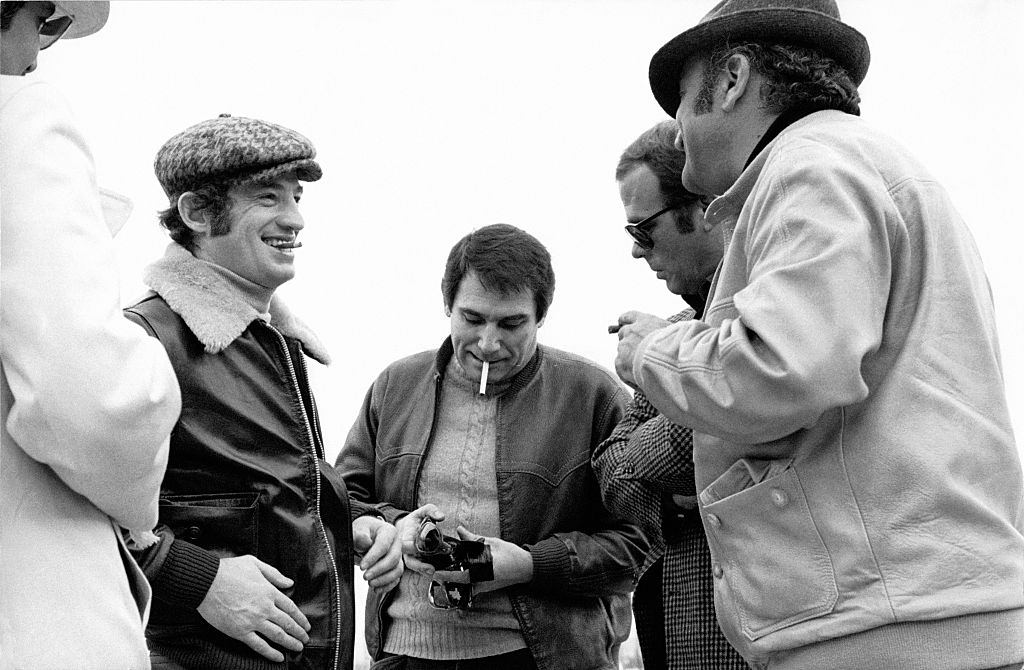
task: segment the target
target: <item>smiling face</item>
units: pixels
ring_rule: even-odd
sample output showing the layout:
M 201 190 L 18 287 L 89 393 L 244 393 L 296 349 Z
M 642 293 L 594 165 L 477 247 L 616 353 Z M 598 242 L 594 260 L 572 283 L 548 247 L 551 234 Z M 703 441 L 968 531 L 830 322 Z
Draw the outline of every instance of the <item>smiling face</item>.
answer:
M 52 2 L 26 2 L 22 8 L 16 12 L 8 28 L 2 32 L 0 40 L 0 74 L 20 76 L 35 71 L 40 44 L 40 28 L 56 9 Z
M 655 227 L 649 231 L 654 244 L 651 249 L 644 249 L 635 243 L 631 246 L 633 258 L 643 258 L 671 292 L 682 296 L 698 294 L 716 267 L 723 254 L 721 237 L 717 230 L 706 231 L 700 205 L 695 203 L 680 210 L 671 210 L 657 217 Z M 619 184 L 620 195 L 628 222 L 634 223 L 663 208 L 664 200 L 657 177 L 647 165 L 641 164 L 626 174 Z M 681 232 L 675 220 L 677 216 L 691 216 L 692 232 Z
M 266 183 L 234 186 L 227 192 L 232 205 L 227 215 L 230 227 L 226 234 L 213 236 L 207 230 L 196 233 L 196 257 L 216 264 L 248 280 L 268 289 L 273 290 L 294 277 L 294 250 L 302 245 L 297 240 L 297 235 L 304 227 L 304 220 L 297 207 L 302 194 L 302 187 L 294 172 L 288 172 Z
M 503 295 L 485 288 L 471 269 L 462 279 L 450 309 L 451 334 L 456 361 L 469 378 L 479 380 L 483 361 L 489 361 L 488 381 L 507 380 L 525 367 L 535 353 L 537 345 L 537 331 L 543 322 L 536 319 L 534 295 L 527 289 L 508 295 Z

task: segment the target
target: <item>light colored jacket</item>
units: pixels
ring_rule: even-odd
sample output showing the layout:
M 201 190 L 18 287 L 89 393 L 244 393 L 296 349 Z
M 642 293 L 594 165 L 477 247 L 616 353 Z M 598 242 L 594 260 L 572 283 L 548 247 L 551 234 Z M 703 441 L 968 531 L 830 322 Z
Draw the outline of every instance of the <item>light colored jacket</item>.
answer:
M 149 587 L 125 549 L 118 527 L 151 528 L 157 520 L 157 496 L 167 457 L 167 440 L 181 407 L 177 383 L 161 345 L 122 317 L 112 236 L 104 219 L 91 156 L 61 96 L 48 84 L 25 77 L 0 76 L 0 252 L 0 385 L 3 425 L 0 444 L 0 668 L 103 670 L 150 667 L 142 627 L 149 608 Z
M 856 117 L 827 110 L 810 115 L 785 129 L 706 212 L 709 220 L 723 225 L 728 242 L 704 322 L 683 322 L 652 333 L 640 344 L 633 367 L 640 389 L 671 420 L 694 427 L 694 456 L 702 516 L 712 551 L 717 613 L 727 637 L 755 667 L 881 667 L 977 668 L 1024 660 L 1024 552 L 1021 467 L 1006 406 L 991 293 L 972 237 L 941 186 L 901 148 Z

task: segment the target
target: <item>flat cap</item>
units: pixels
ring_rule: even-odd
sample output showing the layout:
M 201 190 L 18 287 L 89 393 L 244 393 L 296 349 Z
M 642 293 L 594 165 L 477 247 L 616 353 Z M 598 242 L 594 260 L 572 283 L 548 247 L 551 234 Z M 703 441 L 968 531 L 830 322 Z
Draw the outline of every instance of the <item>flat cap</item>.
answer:
M 165 193 L 172 199 L 187 191 L 194 190 L 204 184 L 216 182 L 234 184 L 271 179 L 286 172 L 295 171 L 299 180 L 311 182 L 320 179 L 322 171 L 315 159 L 315 148 L 309 140 L 298 132 L 266 121 L 223 114 L 216 118 L 204 121 L 190 127 L 168 140 L 158 152 L 154 164 L 154 171 Z

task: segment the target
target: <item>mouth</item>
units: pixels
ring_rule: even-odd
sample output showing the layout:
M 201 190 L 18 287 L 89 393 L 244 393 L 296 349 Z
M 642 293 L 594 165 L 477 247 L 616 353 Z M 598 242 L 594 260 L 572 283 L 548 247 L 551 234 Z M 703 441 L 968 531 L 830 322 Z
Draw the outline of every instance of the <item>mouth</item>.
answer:
M 282 253 L 292 255 L 295 249 L 302 247 L 302 243 L 298 241 L 295 237 L 285 237 L 267 236 L 261 238 L 262 242 L 268 246 Z

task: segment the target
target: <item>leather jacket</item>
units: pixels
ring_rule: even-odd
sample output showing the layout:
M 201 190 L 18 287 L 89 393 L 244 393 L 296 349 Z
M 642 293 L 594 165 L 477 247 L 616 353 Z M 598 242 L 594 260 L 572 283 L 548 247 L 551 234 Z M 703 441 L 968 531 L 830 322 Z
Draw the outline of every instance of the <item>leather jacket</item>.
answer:
M 344 483 L 325 459 L 316 406 L 308 383 L 303 342 L 256 318 L 225 348 L 213 354 L 160 295 L 152 295 L 126 310 L 125 314 L 163 342 L 181 386 L 183 412 L 172 434 L 169 463 L 161 489 L 158 532 L 162 542 L 138 554 L 139 562 L 153 586 L 154 600 L 147 636 L 160 653 L 185 666 L 245 668 L 279 667 L 210 626 L 196 611 L 216 573 L 218 558 L 252 554 L 294 580 L 294 586 L 284 591 L 310 620 L 309 643 L 300 655 L 284 650 L 290 667 L 351 668 L 354 631 L 350 516 Z
M 627 393 L 608 373 L 584 358 L 539 345 L 535 355 L 498 401 L 496 453 L 495 457 L 501 538 L 528 548 L 535 564 L 533 581 L 509 588 L 513 609 L 533 658 L 541 670 L 576 668 L 617 668 L 618 649 L 630 629 L 629 593 L 634 589 L 650 545 L 638 527 L 610 515 L 603 506 L 590 461 L 592 451 L 622 419 Z M 435 410 L 452 348 L 449 338 L 437 352 L 423 352 L 393 363 L 378 377 L 366 396 L 360 417 L 350 432 L 337 463 L 352 498 L 352 515 L 381 514 L 391 523 L 417 507 L 419 477 L 435 425 Z M 367 597 L 366 642 L 372 656 L 380 659 L 387 628 L 388 594 L 371 591 Z

